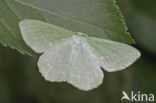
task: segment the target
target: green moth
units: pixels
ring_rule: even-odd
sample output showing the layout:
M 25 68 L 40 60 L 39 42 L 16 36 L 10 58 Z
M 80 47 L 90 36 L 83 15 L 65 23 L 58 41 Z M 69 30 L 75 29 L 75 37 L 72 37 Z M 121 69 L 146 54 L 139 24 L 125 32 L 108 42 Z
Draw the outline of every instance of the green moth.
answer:
M 37 53 L 43 53 L 40 57 L 38 63 L 39 70 L 45 79 L 52 82 L 67 82 L 78 88 L 82 90 L 90 90 L 94 88 L 95 88 L 101 84 L 103 80 L 104 74 L 101 69 L 102 68 L 108 72 L 112 72 L 124 69 L 130 65 L 140 57 L 140 52 L 136 49 L 128 45 L 121 43 L 109 40 L 102 39 L 93 37 L 89 37 L 85 35 L 82 33 L 76 33 L 76 34 L 63 28 L 37 20 L 24 20 L 19 23 L 23 39 L 27 44 L 29 46 Z

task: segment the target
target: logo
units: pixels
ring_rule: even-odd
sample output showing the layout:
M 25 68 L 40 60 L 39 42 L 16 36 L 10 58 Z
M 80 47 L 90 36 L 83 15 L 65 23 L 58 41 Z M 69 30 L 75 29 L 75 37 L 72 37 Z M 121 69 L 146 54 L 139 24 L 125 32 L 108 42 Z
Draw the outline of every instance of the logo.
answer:
M 123 90 L 122 95 L 123 95 L 121 99 L 121 101 L 125 100 L 132 101 L 147 102 L 154 102 L 155 101 L 155 97 L 154 94 L 148 94 L 142 93 L 139 91 L 137 92 L 131 91 L 131 95 L 130 96 L 124 91 Z

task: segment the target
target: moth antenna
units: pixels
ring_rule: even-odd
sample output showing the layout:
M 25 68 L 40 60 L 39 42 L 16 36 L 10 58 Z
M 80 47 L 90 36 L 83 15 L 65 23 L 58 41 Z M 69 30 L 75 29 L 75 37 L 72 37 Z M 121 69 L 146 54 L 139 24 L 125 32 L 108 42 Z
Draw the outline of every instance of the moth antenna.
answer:
M 86 34 L 82 34 L 83 36 L 88 37 L 88 35 Z
M 88 35 L 83 33 L 82 35 L 86 37 L 88 37 Z M 74 34 L 78 34 L 80 32 L 73 32 Z

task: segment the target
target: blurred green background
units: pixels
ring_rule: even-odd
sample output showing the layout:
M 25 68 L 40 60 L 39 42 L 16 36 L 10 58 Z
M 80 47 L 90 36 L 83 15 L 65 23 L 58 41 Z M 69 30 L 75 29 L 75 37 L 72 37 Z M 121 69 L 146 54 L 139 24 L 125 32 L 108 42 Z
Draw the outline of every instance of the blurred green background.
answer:
M 10 48 L 0 45 L 0 103 L 121 103 L 122 91 L 126 91 L 129 95 L 131 91 L 139 91 L 142 93 L 151 93 L 156 94 L 156 0 L 118 0 L 117 3 L 119 6 L 121 11 L 124 16 L 125 21 L 131 34 L 136 41 L 137 45 L 133 45 L 141 51 L 142 57 L 136 62 L 127 69 L 119 72 L 109 73 L 104 71 L 105 76 L 104 79 L 103 84 L 96 89 L 86 92 L 77 89 L 69 84 L 65 83 L 52 83 L 45 81 L 39 72 L 36 64 L 38 59 L 37 57 L 32 58 L 26 55 L 23 55 L 16 51 Z

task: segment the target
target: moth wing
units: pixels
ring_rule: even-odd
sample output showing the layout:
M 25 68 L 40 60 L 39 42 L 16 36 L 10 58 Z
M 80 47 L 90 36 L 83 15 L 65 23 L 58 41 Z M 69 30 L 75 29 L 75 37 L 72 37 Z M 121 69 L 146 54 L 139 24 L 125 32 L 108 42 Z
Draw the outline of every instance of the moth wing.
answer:
M 69 61 L 71 53 L 71 48 L 72 50 L 71 46 L 65 43 L 66 44 L 58 45 L 50 49 L 41 55 L 38 61 L 38 64 L 39 70 L 43 77 L 47 80 L 53 82 L 60 82 L 67 81 L 67 74 L 70 66 Z
M 74 40 L 69 43 L 63 45 L 45 52 L 39 59 L 38 63 L 39 69 L 42 74 L 45 78 L 45 79 L 53 82 L 55 81 L 59 82 L 66 81 L 69 83 L 82 90 L 89 90 L 94 88 L 98 86 L 102 83 L 103 77 L 103 73 L 100 67 L 100 65 L 95 55 L 91 54 L 90 53 L 86 47 L 84 47 L 84 43 L 82 43 L 81 39 L 77 39 L 79 40 Z
M 100 63 L 103 68 L 104 69 L 109 72 L 118 71 L 118 70 L 122 70 L 129 66 L 139 58 L 141 54 L 140 53 L 138 50 L 133 47 L 126 44 L 121 43 L 112 41 L 110 40 L 101 39 L 99 38 L 90 37 L 87 39 L 89 43 L 94 49 L 94 53 L 99 57 Z
M 57 43 L 55 44 L 55 41 L 62 40 L 68 38 L 72 36 L 72 32 L 69 31 L 60 27 L 44 22 L 36 20 L 31 20 L 27 19 L 29 20 L 24 20 L 19 23 L 20 28 L 22 36 L 24 40 L 27 44 L 27 45 L 31 47 L 35 52 L 40 53 L 44 52 L 54 45 L 56 45 Z
M 72 55 L 74 56 L 72 56 L 73 60 L 72 58 L 71 68 L 72 68 L 69 73 L 69 75 L 67 81 L 72 84 L 73 84 L 77 87 L 83 90 L 90 90 L 97 87 L 102 83 L 104 75 L 100 67 L 100 64 L 96 55 L 93 54 L 90 47 L 87 43 L 82 41 L 81 43 L 80 41 L 80 45 L 76 45 L 76 46 L 73 45 Z

